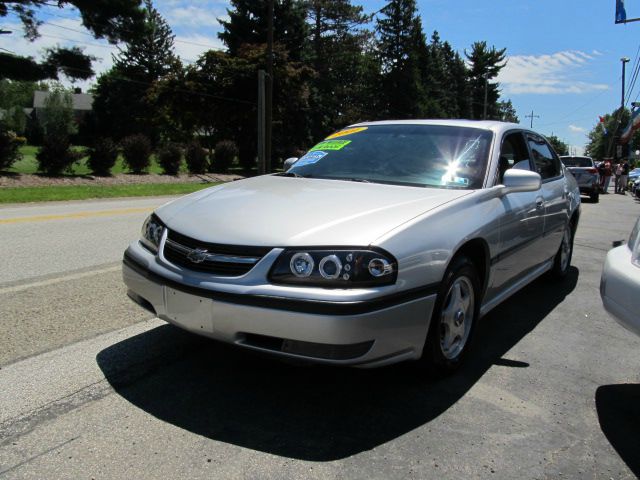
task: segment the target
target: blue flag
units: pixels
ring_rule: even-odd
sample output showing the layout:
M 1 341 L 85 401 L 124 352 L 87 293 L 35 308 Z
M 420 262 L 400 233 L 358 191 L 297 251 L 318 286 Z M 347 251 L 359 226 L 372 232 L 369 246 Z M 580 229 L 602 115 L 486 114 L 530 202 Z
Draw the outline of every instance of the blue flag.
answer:
M 624 0 L 616 0 L 616 7 L 615 22 L 616 24 L 621 23 L 625 23 L 626 21 L 626 11 L 624 5 Z

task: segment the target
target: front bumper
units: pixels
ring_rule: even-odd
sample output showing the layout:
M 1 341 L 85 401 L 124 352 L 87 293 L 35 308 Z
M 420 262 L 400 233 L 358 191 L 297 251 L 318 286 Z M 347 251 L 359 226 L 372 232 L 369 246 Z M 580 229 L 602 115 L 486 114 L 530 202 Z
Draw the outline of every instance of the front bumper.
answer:
M 302 299 L 300 292 L 311 291 L 303 288 L 289 289 L 297 291 L 295 295 L 265 295 L 256 284 L 256 273 L 241 286 L 237 280 L 232 290 L 225 282 L 218 285 L 209 281 L 206 285 L 164 266 L 157 258 L 135 242 L 125 253 L 123 264 L 123 278 L 132 299 L 164 320 L 186 330 L 221 341 L 283 357 L 309 360 L 318 363 L 371 367 L 380 366 L 420 357 L 427 333 L 436 296 L 432 287 L 400 294 L 371 297 L 371 293 L 360 295 L 348 291 L 349 296 L 342 302 L 334 298 L 328 300 L 312 295 Z M 346 290 L 333 293 L 333 297 Z
M 624 244 L 609 251 L 606 258 L 601 278 L 600 291 L 604 307 L 612 315 L 616 321 L 629 330 L 640 336 L 640 268 L 631 263 L 631 250 Z

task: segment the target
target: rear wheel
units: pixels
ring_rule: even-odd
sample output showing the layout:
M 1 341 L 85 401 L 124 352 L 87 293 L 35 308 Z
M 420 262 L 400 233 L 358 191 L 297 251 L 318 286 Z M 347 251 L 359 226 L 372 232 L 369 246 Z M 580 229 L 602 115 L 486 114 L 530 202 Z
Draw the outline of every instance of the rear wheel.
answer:
M 468 351 L 479 315 L 480 303 L 480 284 L 475 266 L 467 257 L 461 256 L 454 259 L 446 272 L 437 297 L 421 361 L 422 366 L 439 376 L 451 373 L 459 367 Z
M 590 198 L 591 202 L 596 203 L 600 202 L 599 201 L 599 192 L 597 191 L 590 194 Z
M 554 265 L 551 272 L 554 277 L 558 279 L 563 279 L 567 274 L 570 267 L 572 257 L 573 245 L 573 231 L 572 226 L 569 222 L 565 228 L 560 247 L 554 259 Z

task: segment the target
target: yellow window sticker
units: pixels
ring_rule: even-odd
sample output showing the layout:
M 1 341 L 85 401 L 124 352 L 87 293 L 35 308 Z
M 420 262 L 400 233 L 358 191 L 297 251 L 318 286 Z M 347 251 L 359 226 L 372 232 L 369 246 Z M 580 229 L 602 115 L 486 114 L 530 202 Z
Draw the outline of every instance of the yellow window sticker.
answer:
M 325 140 L 327 140 L 335 138 L 349 135 L 357 133 L 362 131 L 367 130 L 368 127 L 355 127 L 353 128 L 345 129 L 332 134 L 328 136 Z
M 335 151 L 340 150 L 347 145 L 351 143 L 351 140 L 326 140 L 319 143 L 308 151 L 325 150 Z

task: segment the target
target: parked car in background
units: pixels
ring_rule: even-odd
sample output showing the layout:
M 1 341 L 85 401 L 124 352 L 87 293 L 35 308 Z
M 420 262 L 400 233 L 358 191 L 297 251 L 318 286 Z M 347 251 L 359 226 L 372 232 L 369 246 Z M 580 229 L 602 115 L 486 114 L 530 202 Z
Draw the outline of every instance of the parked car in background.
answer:
M 589 196 L 591 202 L 598 202 L 600 190 L 600 176 L 597 168 L 592 158 L 581 156 L 561 156 L 560 158 L 563 163 L 576 179 L 580 189 L 581 194 Z
M 628 184 L 627 186 L 629 191 L 635 192 L 634 188 L 634 184 L 636 180 L 640 179 L 640 168 L 634 168 L 629 172 L 628 177 Z
M 310 149 L 285 172 L 223 184 L 179 199 L 157 209 L 144 223 L 140 240 L 132 243 L 124 254 L 123 274 L 130 298 L 161 318 L 194 333 L 273 355 L 336 365 L 381 366 L 405 360 L 417 360 L 441 373 L 454 371 L 467 354 L 479 318 L 545 272 L 562 279 L 569 270 L 580 213 L 580 193 L 574 177 L 566 174 L 556 153 L 542 136 L 515 124 L 488 121 L 412 120 L 360 123 L 333 134 Z
M 629 238 L 628 242 L 609 251 L 606 258 L 601 277 L 600 292 L 604 307 L 621 325 L 640 336 L 640 217 L 636 223 Z

